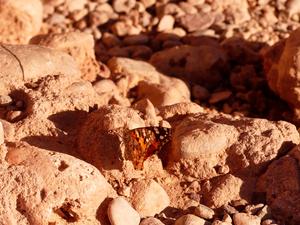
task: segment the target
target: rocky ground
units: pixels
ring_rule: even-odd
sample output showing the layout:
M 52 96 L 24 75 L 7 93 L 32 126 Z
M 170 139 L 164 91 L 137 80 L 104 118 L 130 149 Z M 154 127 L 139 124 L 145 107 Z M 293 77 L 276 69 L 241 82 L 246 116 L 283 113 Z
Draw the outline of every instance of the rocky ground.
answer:
M 105 225 L 300 225 L 300 137 L 297 129 L 300 124 L 300 23 L 300 0 L 191 0 L 181 1 L 158 0 L 2 0 L 0 4 L 0 176 L 0 225 L 59 225 L 64 224 Z

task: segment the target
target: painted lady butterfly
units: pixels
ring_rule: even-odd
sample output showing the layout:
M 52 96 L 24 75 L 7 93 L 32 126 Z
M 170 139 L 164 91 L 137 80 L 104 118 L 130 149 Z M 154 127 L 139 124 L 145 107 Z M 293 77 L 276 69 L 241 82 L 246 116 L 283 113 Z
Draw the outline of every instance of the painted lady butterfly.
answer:
M 128 131 L 125 135 L 125 140 L 126 150 L 125 157 L 133 162 L 134 168 L 139 170 L 143 170 L 143 164 L 146 159 L 160 150 L 161 150 L 164 145 L 170 141 L 171 133 L 171 129 L 163 127 L 141 127 L 143 128 L 138 128 Z

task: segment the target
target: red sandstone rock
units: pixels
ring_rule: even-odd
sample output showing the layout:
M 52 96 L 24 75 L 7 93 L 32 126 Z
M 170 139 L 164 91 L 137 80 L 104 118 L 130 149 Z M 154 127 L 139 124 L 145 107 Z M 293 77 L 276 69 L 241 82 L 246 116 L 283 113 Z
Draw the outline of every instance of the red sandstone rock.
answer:
M 38 33 L 40 29 L 42 24 L 43 10 L 43 6 L 40 0 L 30 0 L 25 2 L 21 0 L 2 0 L 0 6 L 0 42 L 7 44 L 27 44 L 30 38 Z
M 74 60 L 69 55 L 59 51 L 48 48 L 37 46 L 31 45 L 25 46 L 27 45 L 16 46 L 18 45 L 3 45 L 0 49 L 0 63 L 2 71 L 0 75 L 1 83 L 0 88 L 1 94 L 5 94 L 9 89 L 16 89 L 24 83 L 32 80 L 35 81 L 50 74 L 63 74 L 75 78 L 75 79 L 80 77 L 80 72 Z M 5 85 L 2 90 L 1 85 Z
M 81 77 L 86 80 L 90 81 L 94 81 L 98 75 L 101 76 L 101 72 L 100 69 L 101 63 L 98 63 L 95 58 L 94 45 L 94 41 L 92 35 L 76 32 L 60 34 L 54 34 L 43 36 L 38 36 L 32 39 L 31 43 L 55 49 L 60 50 L 67 53 L 73 57 L 78 65 L 81 71 Z
M 299 98 L 300 94 L 298 90 L 299 88 L 298 75 L 299 68 L 298 51 L 298 47 L 300 44 L 299 39 L 300 33 L 300 29 L 296 30 L 297 31 L 292 32 L 289 38 L 276 44 L 272 47 L 265 51 L 264 51 L 263 55 L 265 64 L 265 69 L 268 82 L 271 89 L 276 93 L 283 99 L 293 106 L 294 108 L 298 109 L 300 106 Z
M 196 47 L 187 45 L 183 45 L 161 51 L 160 51 L 152 55 L 150 62 L 152 64 L 160 71 L 166 74 L 170 75 L 174 75 L 182 78 L 190 80 L 188 81 L 209 86 L 214 86 L 222 80 L 222 74 L 226 68 L 227 58 L 226 54 L 220 46 L 219 47 L 206 45 Z
M 300 192 L 300 183 L 298 178 L 299 174 L 299 163 L 300 155 L 299 146 L 297 146 L 285 156 L 275 161 L 269 166 L 267 171 L 261 176 L 257 184 L 257 192 L 262 192 L 266 194 L 267 203 L 269 204 L 274 215 L 276 217 L 296 224 L 300 222 L 299 212 L 300 200 L 299 202 Z
M 17 143 L 7 147 L 5 159 L 2 159 L 0 181 L 1 179 L 1 189 L 0 224 L 28 224 L 37 225 L 53 223 L 64 223 L 71 222 L 75 224 L 92 224 L 99 223 L 99 219 L 103 220 L 106 218 L 97 218 L 98 209 L 105 198 L 113 194 L 113 190 L 96 168 L 80 160 L 65 154 L 36 148 L 23 144 Z

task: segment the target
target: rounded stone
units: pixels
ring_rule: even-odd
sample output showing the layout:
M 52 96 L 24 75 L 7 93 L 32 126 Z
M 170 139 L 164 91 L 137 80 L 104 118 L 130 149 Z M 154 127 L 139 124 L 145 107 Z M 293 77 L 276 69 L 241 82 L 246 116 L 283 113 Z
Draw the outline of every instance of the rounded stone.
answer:
M 260 225 L 261 223 L 261 219 L 259 217 L 251 215 L 244 213 L 238 213 L 233 216 L 233 221 L 235 225 Z
M 212 219 L 214 215 L 214 210 L 213 210 L 210 208 L 204 205 L 200 204 L 199 206 L 195 208 L 195 213 L 194 211 L 195 215 L 196 215 L 202 218 L 207 219 Z
M 205 220 L 201 218 L 191 214 L 186 214 L 188 215 L 185 215 L 176 220 L 174 225 L 205 225 L 206 223 L 206 221 Z
M 138 211 L 141 216 L 142 217 L 146 217 L 153 216 L 158 213 L 159 213 L 164 209 L 170 204 L 170 200 L 168 195 L 165 191 L 158 183 L 153 180 L 144 180 L 137 182 L 132 188 L 131 193 L 132 191 L 132 203 L 134 208 Z
M 124 198 L 120 197 L 117 197 L 111 201 L 108 207 L 108 217 L 112 225 L 139 225 L 140 220 L 140 216 L 139 215 Z

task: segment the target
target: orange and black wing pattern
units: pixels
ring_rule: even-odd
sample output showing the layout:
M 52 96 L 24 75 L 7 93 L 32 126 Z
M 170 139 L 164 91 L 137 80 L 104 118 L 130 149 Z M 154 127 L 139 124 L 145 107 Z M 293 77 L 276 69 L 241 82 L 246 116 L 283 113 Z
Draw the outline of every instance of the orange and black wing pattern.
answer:
M 135 169 L 142 170 L 144 161 L 149 157 L 154 154 L 158 152 L 164 145 L 170 141 L 171 133 L 171 129 L 163 127 L 143 127 L 127 131 L 125 135 L 126 154 L 126 158 L 132 161 Z

